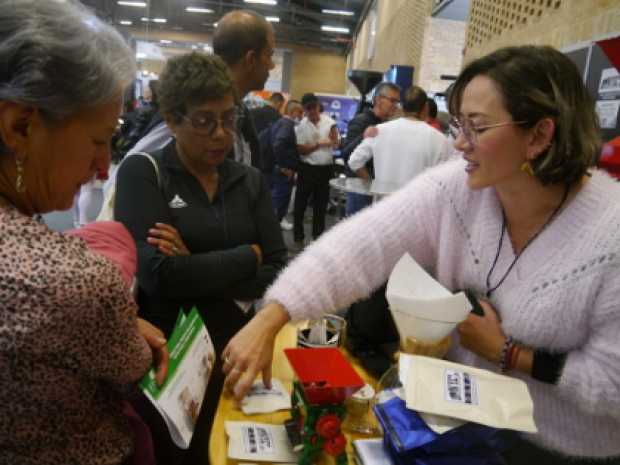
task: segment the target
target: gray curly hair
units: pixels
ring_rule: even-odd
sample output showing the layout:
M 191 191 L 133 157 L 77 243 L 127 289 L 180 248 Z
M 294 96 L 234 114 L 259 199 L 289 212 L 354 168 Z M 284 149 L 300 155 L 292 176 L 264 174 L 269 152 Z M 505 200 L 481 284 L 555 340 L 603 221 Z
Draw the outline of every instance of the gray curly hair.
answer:
M 66 118 L 85 108 L 108 102 L 135 78 L 135 61 L 132 52 L 122 37 L 114 28 L 100 20 L 90 11 L 74 0 L 12 0 L 0 2 L 0 100 L 17 102 L 37 107 L 46 117 L 55 120 Z M 0 152 L 3 147 L 0 141 Z

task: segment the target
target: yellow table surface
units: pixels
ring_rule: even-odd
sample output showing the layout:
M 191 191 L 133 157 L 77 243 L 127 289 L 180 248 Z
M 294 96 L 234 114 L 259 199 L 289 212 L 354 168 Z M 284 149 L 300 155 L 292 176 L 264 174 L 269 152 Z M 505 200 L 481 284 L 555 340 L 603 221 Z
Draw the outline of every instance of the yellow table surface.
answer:
M 281 411 L 273 413 L 247 416 L 238 408 L 232 396 L 225 392 L 220 398 L 213 425 L 209 443 L 209 456 L 211 465 L 234 465 L 245 462 L 227 458 L 228 441 L 224 427 L 225 421 L 250 421 L 260 423 L 283 424 L 290 416 L 290 411 Z M 303 324 L 288 324 L 280 331 L 275 343 L 273 366 L 273 377 L 280 379 L 286 388 L 291 391 L 294 374 L 282 349 L 296 346 L 296 332 L 298 327 L 303 327 Z M 376 389 L 377 381 L 359 365 L 355 359 L 351 357 L 343 350 L 345 355 L 362 379 Z M 350 434 L 344 431 L 348 441 L 347 446 L 347 452 L 350 464 L 354 464 L 351 441 L 363 437 L 367 439 L 368 435 Z M 330 460 L 324 458 L 317 464 L 329 464 Z M 263 464 L 268 462 L 259 462 Z

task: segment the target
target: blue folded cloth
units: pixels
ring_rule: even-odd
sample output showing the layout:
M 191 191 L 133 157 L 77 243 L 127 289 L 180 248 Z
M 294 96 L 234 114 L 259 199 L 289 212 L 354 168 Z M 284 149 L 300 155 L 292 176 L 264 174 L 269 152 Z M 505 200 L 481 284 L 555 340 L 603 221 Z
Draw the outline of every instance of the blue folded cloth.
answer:
M 474 423 L 466 423 L 440 435 L 430 429 L 418 413 L 407 408 L 405 402 L 397 396 L 374 406 L 374 412 L 384 431 L 384 443 L 396 465 L 498 465 L 505 464 L 500 454 L 511 446 L 516 438 L 516 434 L 511 431 L 498 429 Z

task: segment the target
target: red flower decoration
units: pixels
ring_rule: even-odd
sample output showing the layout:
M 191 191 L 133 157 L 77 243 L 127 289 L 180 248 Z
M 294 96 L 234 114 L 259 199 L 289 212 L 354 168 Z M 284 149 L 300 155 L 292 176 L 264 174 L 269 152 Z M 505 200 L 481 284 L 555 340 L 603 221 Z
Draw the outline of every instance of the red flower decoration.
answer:
M 316 432 L 323 438 L 328 439 L 337 436 L 340 432 L 341 423 L 340 419 L 337 415 L 333 414 L 328 414 L 320 417 L 316 423 L 315 428 Z
M 342 434 L 341 434 L 329 439 L 324 443 L 323 448 L 326 453 L 332 456 L 337 456 L 344 452 L 346 445 L 346 437 Z

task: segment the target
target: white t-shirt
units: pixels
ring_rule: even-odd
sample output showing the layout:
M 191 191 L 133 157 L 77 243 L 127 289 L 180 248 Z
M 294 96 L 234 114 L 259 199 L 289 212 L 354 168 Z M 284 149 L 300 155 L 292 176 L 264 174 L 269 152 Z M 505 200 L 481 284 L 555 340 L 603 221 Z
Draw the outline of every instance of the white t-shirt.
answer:
M 332 118 L 321 113 L 319 122 L 315 125 L 305 116 L 299 124 L 295 128 L 295 132 L 298 145 L 316 144 L 321 140 L 328 139 L 331 129 L 336 123 Z M 327 147 L 322 147 L 305 156 L 301 156 L 301 161 L 311 165 L 329 165 L 333 164 L 333 156 L 331 148 Z
M 425 169 L 440 163 L 448 159 L 451 152 L 450 145 L 446 137 L 434 128 L 424 122 L 403 117 L 377 126 L 379 134 L 373 138 L 366 138 L 354 151 L 349 160 L 349 167 L 354 171 L 361 169 L 372 157 L 374 164 L 375 180 L 386 183 L 402 186 Z

